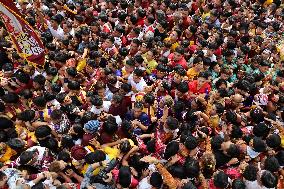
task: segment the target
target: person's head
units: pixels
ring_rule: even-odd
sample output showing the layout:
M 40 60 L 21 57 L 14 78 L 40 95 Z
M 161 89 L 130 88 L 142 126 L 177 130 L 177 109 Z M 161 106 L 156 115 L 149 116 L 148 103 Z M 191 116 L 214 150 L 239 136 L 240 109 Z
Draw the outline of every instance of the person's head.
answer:
M 265 140 L 264 142 L 261 138 L 257 137 L 254 137 L 250 142 L 250 146 L 252 146 L 253 150 L 256 152 L 263 152 L 267 150 L 267 146 L 265 142 Z
M 258 123 L 262 122 L 263 120 L 264 122 L 264 114 L 262 110 L 258 108 L 256 108 L 250 111 L 250 116 L 253 122 Z
M 222 189 L 226 189 L 228 187 L 229 183 L 229 178 L 227 174 L 226 175 L 223 171 L 219 171 L 215 173 L 213 177 L 214 186 Z
M 10 104 L 8 103 L 13 104 L 18 103 L 19 99 L 19 96 L 15 93 L 10 92 L 8 93 L 3 96 L 2 97 L 2 101 L 3 99 L 4 103 L 7 103 Z
M 175 61 L 179 61 L 183 58 L 184 52 L 184 48 L 180 47 L 177 47 L 174 53 L 173 61 L 174 60 Z
M 278 181 L 278 180 L 277 176 L 272 173 L 269 171 L 263 171 L 263 172 L 260 179 L 263 186 L 267 188 L 273 188 L 277 187 Z
M 278 159 L 273 156 L 269 157 L 267 157 L 264 162 L 264 169 L 272 172 L 272 173 L 276 172 L 280 169 L 280 165 L 278 161 Z
M 253 166 L 255 165 L 249 164 L 251 165 L 247 165 L 244 170 L 243 175 L 244 179 L 248 180 L 249 181 L 255 181 L 257 179 L 257 175 L 258 171 L 257 167 Z
M 7 182 L 8 178 L 6 174 L 2 171 L 0 171 L 0 186 L 1 188 L 5 186 Z
M 138 68 L 134 70 L 133 75 L 133 80 L 135 83 L 139 83 L 140 82 L 142 77 L 144 73 L 144 71 L 140 69 L 139 70 Z
M 235 179 L 232 183 L 232 189 L 246 189 L 246 185 L 243 180 L 239 179 Z
M 139 102 L 135 102 L 134 107 L 134 112 L 133 110 L 134 116 L 134 118 L 139 118 L 141 116 L 143 108 L 143 103 Z
M 43 87 L 45 84 L 46 79 L 45 78 L 43 75 L 39 74 L 40 75 L 36 75 L 33 80 L 33 86 L 35 89 L 39 89 Z
M 133 39 L 130 45 L 130 48 L 129 53 L 132 54 L 136 54 L 136 53 L 138 50 L 141 42 L 137 39 Z
M 31 121 L 35 118 L 35 111 L 31 110 L 26 110 L 24 111 L 19 114 L 18 114 L 17 118 L 21 121 L 26 121 L 24 122 Z
M 200 169 L 199 162 L 196 160 L 190 157 L 188 158 L 187 158 L 184 165 L 186 176 L 189 178 L 197 178 L 199 175 Z
M 14 125 L 13 121 L 6 117 L 0 117 L 0 129 L 3 130 L 9 129 L 14 127 Z
M 198 142 L 196 138 L 195 137 L 190 135 L 190 136 L 187 137 L 184 143 L 185 147 L 189 150 L 193 150 L 198 146 Z
M 38 140 L 42 140 L 46 138 L 51 135 L 51 129 L 50 127 L 46 125 L 42 125 L 42 126 L 37 127 L 35 131 L 35 135 L 37 139 Z
M 122 166 L 119 170 L 118 178 L 119 180 L 119 184 L 120 184 L 122 188 L 128 188 L 131 183 L 131 172 L 129 167 L 127 166 Z
M 179 150 L 179 143 L 175 141 L 173 141 L 169 143 L 168 144 L 166 147 L 164 154 L 164 158 L 167 159 L 168 159 L 173 156 L 177 154 Z
M 59 161 L 54 161 L 50 164 L 49 169 L 49 171 L 54 172 L 59 172 L 65 169 L 67 165 L 67 163 L 62 160 L 57 160 Z
M 270 131 L 269 127 L 264 123 L 262 122 L 260 123 L 259 123 L 255 126 L 253 128 L 253 134 L 257 137 L 266 138 L 268 135 Z
M 105 121 L 103 125 L 103 129 L 107 134 L 112 135 L 118 130 L 118 126 L 116 122 L 110 121 Z
M 171 116 L 167 118 L 165 125 L 165 127 L 171 130 L 174 130 L 178 128 L 179 124 L 177 119 L 173 117 L 171 117 Z
M 37 108 L 41 109 L 46 107 L 46 104 L 47 102 L 44 96 L 38 96 L 34 98 L 33 99 L 33 103 Z
M 37 161 L 39 153 L 36 149 L 35 151 L 26 151 L 22 152 L 19 159 L 19 163 L 22 165 L 31 165 L 35 162 Z
M 278 148 L 281 144 L 281 138 L 278 134 L 274 133 L 275 134 L 270 134 L 266 139 L 266 143 L 268 147 L 273 148 Z
M 131 145 L 129 141 L 127 140 L 125 141 L 123 141 L 119 146 L 120 149 L 122 153 L 126 153 L 129 152 L 130 148 L 131 150 Z
M 160 173 L 158 172 L 153 172 L 150 177 L 150 183 L 153 187 L 157 188 L 161 188 L 161 187 L 163 183 L 163 179 Z

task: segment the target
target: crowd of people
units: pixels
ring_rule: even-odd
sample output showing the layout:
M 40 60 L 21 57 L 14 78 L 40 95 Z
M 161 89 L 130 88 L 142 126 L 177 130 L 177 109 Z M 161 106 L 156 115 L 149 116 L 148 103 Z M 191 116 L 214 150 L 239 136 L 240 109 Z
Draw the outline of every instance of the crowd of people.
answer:
M 0 189 L 7 189 L 173 189 L 284 189 L 284 67 L 284 3 L 280 0 L 113 0 L 18 0 L 15 3 L 25 19 L 35 30 L 41 38 L 45 48 L 45 63 L 43 67 L 29 64 L 17 52 L 3 23 L 0 23 L 0 163 Z

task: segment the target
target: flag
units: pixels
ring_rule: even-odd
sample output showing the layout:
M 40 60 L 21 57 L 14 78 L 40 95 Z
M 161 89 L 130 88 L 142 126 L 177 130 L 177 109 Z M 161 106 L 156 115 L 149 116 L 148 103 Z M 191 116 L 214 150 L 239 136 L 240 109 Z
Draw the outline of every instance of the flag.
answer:
M 34 30 L 24 18 L 17 8 L 13 1 L 9 0 L 0 0 L 0 17 L 5 26 L 10 37 L 12 42 L 17 50 L 19 55 L 23 58 L 29 63 L 35 66 L 43 67 L 45 60 L 45 55 L 43 43 L 42 43 L 40 38 Z

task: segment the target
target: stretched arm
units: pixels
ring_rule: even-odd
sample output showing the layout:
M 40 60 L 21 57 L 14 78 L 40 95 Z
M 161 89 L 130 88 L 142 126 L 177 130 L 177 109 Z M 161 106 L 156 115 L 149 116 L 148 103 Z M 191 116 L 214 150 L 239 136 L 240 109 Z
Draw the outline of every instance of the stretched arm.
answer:
M 139 147 L 137 146 L 135 146 L 123 157 L 122 162 L 123 167 L 124 166 L 128 166 L 128 161 L 127 161 L 130 156 L 139 150 Z
M 125 138 L 125 139 L 118 140 L 114 142 L 105 144 L 100 147 L 104 148 L 107 147 L 111 147 L 119 144 L 125 141 L 125 140 L 129 140 Z

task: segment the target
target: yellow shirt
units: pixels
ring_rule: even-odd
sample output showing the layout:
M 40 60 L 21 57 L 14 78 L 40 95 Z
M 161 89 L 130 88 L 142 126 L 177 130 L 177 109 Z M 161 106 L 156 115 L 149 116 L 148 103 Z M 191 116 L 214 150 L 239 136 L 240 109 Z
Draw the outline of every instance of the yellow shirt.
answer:
M 199 73 L 195 71 L 195 69 L 194 68 L 190 68 L 187 72 L 187 76 L 189 80 L 193 80 L 194 78 L 194 77 L 198 76 Z
M 8 163 L 6 162 L 10 161 L 10 158 L 18 153 L 15 152 L 17 151 L 15 151 L 8 146 L 7 145 L 5 154 L 1 157 L 0 158 L 0 162 L 4 163 Z
M 145 53 L 143 56 L 142 56 L 146 65 L 146 72 L 149 74 L 151 74 L 153 70 L 157 67 L 158 64 L 154 59 L 150 61 L 147 60 L 146 55 Z

